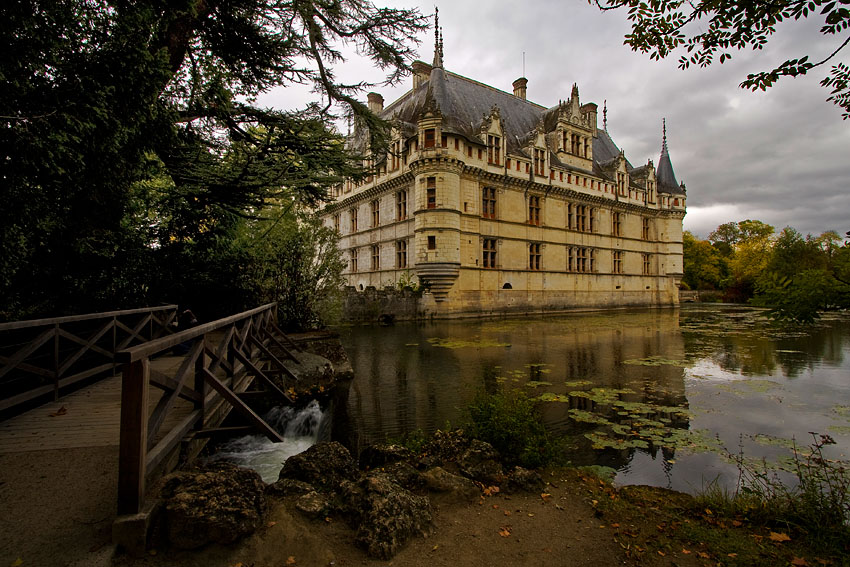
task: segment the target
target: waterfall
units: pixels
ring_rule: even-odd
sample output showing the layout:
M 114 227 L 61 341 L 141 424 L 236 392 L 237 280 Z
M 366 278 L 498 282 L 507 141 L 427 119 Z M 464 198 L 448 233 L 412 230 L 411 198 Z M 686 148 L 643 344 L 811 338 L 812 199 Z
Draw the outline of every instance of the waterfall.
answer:
M 265 421 L 283 436 L 284 440 L 281 444 L 272 442 L 262 435 L 250 435 L 230 440 L 220 445 L 216 453 L 209 458 L 207 462 L 228 461 L 257 471 L 266 483 L 275 482 L 284 461 L 288 458 L 305 450 L 317 442 L 320 429 L 324 415 L 317 401 L 313 400 L 306 407 L 298 409 L 284 406 L 272 408 L 264 417 Z

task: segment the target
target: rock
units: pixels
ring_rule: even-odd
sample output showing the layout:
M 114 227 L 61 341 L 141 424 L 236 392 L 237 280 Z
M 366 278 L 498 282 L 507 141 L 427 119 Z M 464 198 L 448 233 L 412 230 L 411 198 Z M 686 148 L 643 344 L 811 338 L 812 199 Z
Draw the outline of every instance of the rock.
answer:
M 446 431 L 437 430 L 434 434 L 431 440 L 423 446 L 419 461 L 420 468 L 427 469 L 437 466 L 445 467 L 451 463 L 456 463 L 465 450 L 469 447 L 470 441 L 464 434 L 462 430 Z
M 313 486 L 305 482 L 288 478 L 283 478 L 266 487 L 266 495 L 268 496 L 280 498 L 292 495 L 301 495 L 306 494 L 315 490 Z
M 173 546 L 183 549 L 195 549 L 211 542 L 226 544 L 232 543 L 253 532 L 262 525 L 267 506 L 264 483 L 257 472 L 226 463 L 218 463 L 212 467 L 202 470 L 175 473 L 166 478 L 161 493 L 164 503 L 164 520 L 167 536 Z
M 361 469 L 372 469 L 382 467 L 388 464 L 403 461 L 412 462 L 415 457 L 412 451 L 400 445 L 394 444 L 376 444 L 365 448 L 360 455 L 359 461 Z
M 379 470 L 387 475 L 396 483 L 409 490 L 418 490 L 424 486 L 424 482 L 418 470 L 407 462 L 399 461 L 383 467 Z
M 481 492 L 474 482 L 467 478 L 453 474 L 440 467 L 435 467 L 421 474 L 423 480 L 426 488 L 430 491 L 449 494 L 463 500 L 474 500 L 480 496 Z
M 370 556 L 389 560 L 400 550 L 410 537 L 429 534 L 431 530 L 431 513 L 430 504 L 427 498 L 415 495 L 395 482 L 385 473 L 372 473 L 358 482 L 344 482 L 340 487 L 341 498 L 347 511 L 352 514 L 351 520 L 358 526 L 356 542 L 365 548 Z
M 546 486 L 541 476 L 538 472 L 520 467 L 516 467 L 507 476 L 506 482 L 502 488 L 506 493 L 513 493 L 522 491 L 529 492 L 537 492 L 542 490 Z
M 327 358 L 311 353 L 302 351 L 297 353 L 297 361 L 288 358 L 283 360 L 283 364 L 297 379 L 299 383 L 308 384 L 324 384 L 332 382 L 335 375 L 334 366 Z
M 293 479 L 308 483 L 320 491 L 332 491 L 344 480 L 354 480 L 358 477 L 359 473 L 354 460 L 349 452 L 342 444 L 335 442 L 324 442 L 314 445 L 303 452 L 287 459 L 279 475 L 280 479 Z
M 326 517 L 331 508 L 331 504 L 328 497 L 315 491 L 312 491 L 299 497 L 294 506 L 305 515 L 312 519 L 318 519 Z
M 465 476 L 484 483 L 495 484 L 500 484 L 504 479 L 504 474 L 498 452 L 488 443 L 475 439 L 473 439 L 465 450 L 458 459 L 458 465 L 462 473 Z

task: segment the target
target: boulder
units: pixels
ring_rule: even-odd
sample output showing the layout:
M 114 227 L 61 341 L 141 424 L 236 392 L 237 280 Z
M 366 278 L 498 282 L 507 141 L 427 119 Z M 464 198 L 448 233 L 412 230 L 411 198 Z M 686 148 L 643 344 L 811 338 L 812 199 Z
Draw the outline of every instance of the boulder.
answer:
M 447 494 L 462 500 L 474 500 L 480 496 L 481 492 L 474 482 L 467 478 L 453 474 L 440 467 L 435 467 L 421 474 L 421 477 L 424 482 L 425 486 L 429 491 Z
M 358 526 L 355 541 L 366 549 L 370 556 L 382 559 L 390 559 L 402 548 L 409 538 L 418 535 L 426 535 L 430 533 L 432 520 L 430 504 L 427 498 L 415 495 L 392 480 L 387 474 L 377 472 L 370 474 L 358 482 L 344 482 L 340 487 L 340 495 L 344 510 L 348 512 L 352 523 Z
M 358 477 L 359 472 L 355 462 L 348 450 L 341 444 L 335 441 L 318 443 L 301 453 L 288 458 L 279 474 L 279 479 L 293 479 L 308 483 L 320 491 L 332 491 L 344 480 L 354 480 Z
M 318 519 L 326 517 L 331 508 L 331 503 L 327 495 L 319 493 L 314 491 L 304 494 L 297 499 L 294 506 L 303 514 L 312 519 Z
M 445 467 L 451 463 L 456 463 L 464 451 L 468 448 L 470 441 L 464 434 L 462 430 L 446 431 L 438 430 L 433 435 L 432 439 L 423 446 L 419 460 L 419 464 L 420 468 L 426 469 L 438 466 Z
M 396 483 L 409 490 L 419 490 L 424 486 L 424 482 L 418 470 L 407 462 L 401 461 L 392 463 L 380 468 L 378 472 L 382 472 L 388 475 Z
M 508 474 L 502 490 L 507 493 L 526 492 L 538 492 L 544 489 L 545 483 L 538 472 L 520 467 L 515 467 L 515 469 Z
M 165 479 L 161 495 L 164 502 L 164 524 L 168 539 L 173 546 L 183 549 L 194 549 L 209 543 L 230 544 L 251 533 L 261 526 L 268 507 L 264 492 L 266 487 L 257 472 L 226 463 L 219 463 L 204 470 L 177 472 Z
M 266 487 L 266 496 L 281 498 L 288 496 L 295 495 L 301 495 L 306 494 L 315 490 L 313 486 L 305 482 L 288 478 L 283 478 Z
M 504 480 L 504 473 L 498 452 L 488 443 L 473 438 L 458 459 L 457 463 L 461 472 L 465 476 L 484 483 L 499 484 Z
M 360 455 L 359 461 L 361 469 L 372 469 L 382 467 L 389 464 L 401 461 L 412 462 L 415 457 L 412 451 L 403 446 L 395 444 L 376 444 L 365 448 Z

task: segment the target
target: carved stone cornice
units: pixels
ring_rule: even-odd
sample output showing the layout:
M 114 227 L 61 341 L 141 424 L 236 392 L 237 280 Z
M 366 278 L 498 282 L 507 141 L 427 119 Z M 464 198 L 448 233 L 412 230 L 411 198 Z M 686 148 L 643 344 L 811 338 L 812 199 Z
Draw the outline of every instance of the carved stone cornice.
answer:
M 459 174 L 464 170 L 465 166 L 464 162 L 456 158 L 446 155 L 436 155 L 430 156 L 424 155 L 409 164 L 409 168 L 413 175 L 418 175 L 426 171 L 441 171 Z
M 401 174 L 348 197 L 342 200 L 326 205 L 322 212 L 327 213 L 332 213 L 338 210 L 346 209 L 356 204 L 361 201 L 369 201 L 379 196 L 389 190 L 394 190 L 403 186 L 408 185 L 413 182 L 414 178 L 412 173 L 408 171 Z

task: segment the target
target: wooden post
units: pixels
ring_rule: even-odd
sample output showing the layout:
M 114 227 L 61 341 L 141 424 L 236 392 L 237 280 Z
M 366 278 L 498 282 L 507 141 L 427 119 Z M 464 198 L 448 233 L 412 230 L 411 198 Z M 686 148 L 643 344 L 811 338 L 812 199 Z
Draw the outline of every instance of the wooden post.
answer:
M 118 489 L 118 515 L 137 514 L 142 510 L 144 504 L 147 449 L 148 387 L 150 368 L 149 358 L 143 358 L 124 366 L 122 383 Z
M 59 325 L 57 322 L 54 326 L 54 351 L 53 355 L 54 363 L 54 401 L 58 401 L 59 397 L 59 380 L 60 382 L 59 373 L 60 365 L 59 354 L 59 342 L 60 338 Z
M 197 429 L 203 429 L 208 417 L 206 414 L 206 396 L 208 389 L 204 374 L 205 370 L 209 363 L 209 357 L 206 353 L 206 335 L 202 335 L 195 340 L 202 341 L 200 353 L 197 358 L 195 363 L 194 382 L 194 390 L 200 395 L 200 399 L 194 403 L 195 408 L 201 410 L 201 417 L 196 426 Z

